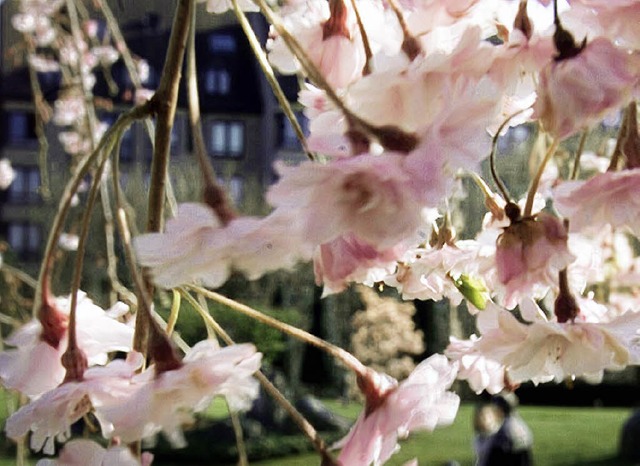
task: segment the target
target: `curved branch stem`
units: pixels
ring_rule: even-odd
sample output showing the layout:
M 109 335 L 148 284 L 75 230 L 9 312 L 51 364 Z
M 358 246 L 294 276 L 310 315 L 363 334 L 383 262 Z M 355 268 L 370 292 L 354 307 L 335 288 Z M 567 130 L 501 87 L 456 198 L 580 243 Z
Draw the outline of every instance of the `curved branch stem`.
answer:
M 492 177 L 504 199 L 506 203 L 512 202 L 511 196 L 510 196 L 506 187 L 501 180 L 498 174 L 495 163 L 495 159 L 497 152 L 497 146 L 499 137 L 503 130 L 513 118 L 527 110 L 528 109 L 522 109 L 512 114 L 505 119 L 499 127 L 492 139 L 492 148 L 489 159 L 490 161 L 490 169 Z
M 320 348 L 341 362 L 348 368 L 353 371 L 358 375 L 366 373 L 366 367 L 356 358 L 349 352 L 303 330 L 280 321 L 248 306 L 214 292 L 198 286 L 188 285 L 186 288 L 224 305 L 232 309 L 304 342 Z
M 237 0 L 232 0 L 234 12 L 249 42 L 251 48 L 266 79 L 269 84 L 280 107 L 290 123 L 305 153 L 310 160 L 314 160 L 314 156 L 307 146 L 306 138 L 303 131 L 287 98 L 278 81 L 262 47 L 245 14 L 238 5 Z
M 255 376 L 268 394 L 281 406 L 285 409 L 304 434 L 312 443 L 317 452 L 323 457 L 323 465 L 327 465 L 340 466 L 329 452 L 325 443 L 313 426 L 309 422 L 269 380 L 262 372 L 258 371 Z M 226 332 L 198 303 L 185 289 L 181 289 L 181 293 L 190 303 L 208 324 L 222 339 L 228 345 L 232 345 L 235 343 Z M 196 287 L 191 287 L 195 292 L 210 298 L 207 290 Z
M 580 139 L 578 147 L 574 159 L 574 163 L 572 171 L 570 176 L 570 180 L 575 180 L 578 178 L 581 158 L 585 145 L 588 134 L 588 129 L 584 129 Z
M 217 185 L 215 171 L 207 155 L 207 151 L 203 137 L 197 80 L 197 76 L 195 46 L 196 9 L 194 8 L 190 19 L 191 25 L 188 42 L 187 51 L 187 56 L 186 77 L 189 118 L 195 154 L 205 182 L 205 186 L 210 185 Z
M 545 154 L 531 183 L 527 196 L 525 207 L 523 213 L 523 218 L 531 217 L 535 195 L 546 166 L 548 162 L 556 151 L 559 144 L 559 140 L 555 138 Z
M 151 169 L 147 226 L 147 231 L 156 232 L 161 231 L 164 208 L 165 193 L 170 150 L 171 135 L 177 106 L 178 93 L 182 66 L 186 48 L 186 44 L 191 22 L 191 12 L 194 7 L 194 0 L 179 0 L 177 6 L 164 67 L 160 83 L 156 92 L 150 102 L 157 114 L 154 151 Z
M 365 76 L 371 74 L 371 62 L 373 55 L 371 48 L 369 39 L 361 17 L 359 9 L 357 5 L 356 0 L 350 0 L 355 13 L 356 19 L 361 35 L 363 43 L 365 54 L 365 64 L 361 73 Z

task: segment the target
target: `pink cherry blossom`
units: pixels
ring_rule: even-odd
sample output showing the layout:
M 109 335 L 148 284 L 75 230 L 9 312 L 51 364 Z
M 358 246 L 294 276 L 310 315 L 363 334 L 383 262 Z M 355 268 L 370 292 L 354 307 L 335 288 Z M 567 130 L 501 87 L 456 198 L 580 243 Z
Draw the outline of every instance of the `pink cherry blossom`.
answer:
M 634 206 L 640 202 L 640 168 L 615 172 L 609 172 L 598 174 L 585 181 L 568 181 L 561 184 L 554 189 L 554 204 L 561 214 L 569 219 L 571 230 L 580 231 L 588 229 L 600 230 L 604 226 L 608 224 L 616 228 L 625 226 L 630 228 L 636 233 L 640 233 L 640 218 L 637 214 L 638 208 Z
M 284 215 L 280 212 L 275 212 L 265 218 L 247 217 L 235 217 L 224 227 L 214 211 L 206 204 L 187 203 L 179 205 L 176 217 L 167 221 L 165 232 L 140 235 L 133 240 L 140 264 L 150 267 L 154 282 L 159 286 L 170 288 L 201 279 L 206 286 L 217 287 L 223 284 L 234 269 L 244 272 L 251 279 L 257 278 L 266 272 L 295 265 L 298 260 L 312 258 L 312 247 L 304 242 L 297 231 L 295 220 L 288 214 Z
M 80 122 L 85 117 L 86 111 L 85 100 L 79 95 L 68 95 L 55 101 L 53 122 L 58 125 L 65 126 L 76 124 Z
M 364 50 L 360 35 L 350 3 L 343 0 L 333 0 L 329 2 L 301 2 L 285 7 L 285 22 L 288 32 L 293 35 L 305 50 L 309 57 L 329 84 L 335 88 L 344 88 L 361 75 L 365 62 Z M 281 37 L 273 32 L 273 38 L 268 41 L 269 61 L 282 73 L 289 74 L 299 71 L 300 65 L 291 53 Z
M 35 466 L 142 466 L 150 466 L 153 460 L 153 455 L 147 452 L 142 453 L 142 458 L 139 460 L 134 457 L 130 449 L 125 446 L 112 446 L 106 449 L 97 443 L 93 441 L 85 439 L 77 439 L 69 442 L 64 446 L 59 455 L 58 459 L 42 459 L 37 462 Z
M 485 390 L 491 394 L 496 394 L 501 392 L 505 387 L 505 367 L 501 364 L 484 356 L 476 347 L 476 343 L 479 337 L 473 334 L 469 340 L 461 340 L 452 336 L 450 338 L 450 343 L 445 350 L 445 354 L 450 360 L 458 362 L 459 366 L 457 377 L 460 380 L 466 380 L 472 390 L 478 394 Z
M 55 306 L 59 313 L 57 325 L 61 328 L 61 339 L 57 342 L 42 340 L 43 330 L 42 324 L 37 320 L 33 320 L 19 329 L 6 340 L 7 344 L 17 348 L 4 350 L 0 355 L 0 378 L 5 387 L 18 390 L 30 397 L 36 397 L 60 384 L 64 378 L 65 370 L 60 360 L 67 347 L 67 315 L 69 311 L 70 301 L 69 297 L 57 298 Z M 118 321 L 92 302 L 84 293 L 80 292 L 78 296 L 76 333 L 79 347 L 87 356 L 89 365 L 103 364 L 107 363 L 107 353 L 114 351 L 129 351 L 132 345 L 133 329 L 129 326 Z M 119 302 L 112 310 L 122 310 L 124 305 Z
M 372 285 L 375 282 L 380 281 L 395 269 L 397 259 L 400 255 L 402 250 L 400 246 L 381 251 L 379 251 L 373 246 L 360 240 L 356 237 L 348 234 L 321 245 L 317 248 L 314 258 L 314 269 L 317 285 L 324 285 L 323 296 L 344 290 L 349 282 L 358 282 Z
M 548 285 L 554 285 L 557 281 L 558 272 L 573 262 L 575 258 L 569 250 L 567 244 L 568 234 L 561 220 L 546 213 L 540 213 L 533 217 L 522 219 L 511 223 L 498 238 L 496 252 L 496 266 L 499 280 L 505 288 L 505 305 L 510 308 L 514 306 L 519 296 L 525 294 L 539 284 Z
M 416 430 L 433 430 L 438 426 L 448 425 L 453 422 L 459 405 L 459 397 L 447 390 L 455 379 L 457 364 L 451 365 L 443 355 L 434 355 L 419 364 L 407 379 L 398 384 L 393 378 L 372 371 L 358 382 L 365 394 L 367 402 L 365 411 L 361 414 L 349 433 L 337 446 L 343 447 L 337 460 L 344 466 L 365 466 L 383 464 L 398 448 L 397 440 Z
M 281 178 L 277 184 L 271 187 L 267 195 L 269 202 L 277 208 L 288 212 L 292 220 L 297 219 L 304 240 L 315 246 L 332 240 L 346 234 L 353 234 L 361 240 L 376 245 L 377 250 L 383 250 L 394 246 L 405 238 L 413 235 L 421 222 L 420 205 L 406 188 L 409 176 L 403 169 L 403 157 L 394 153 L 379 156 L 363 155 L 334 161 L 324 166 L 309 162 L 293 167 L 277 166 Z
M 615 43 L 636 50 L 640 48 L 640 32 L 636 26 L 640 21 L 640 4 L 634 0 L 618 0 L 614 2 L 607 0 L 570 0 L 571 8 L 562 16 L 563 21 L 570 30 L 591 37 L 596 36 L 603 36 Z
M 398 289 L 404 299 L 418 299 L 423 300 L 432 299 L 438 301 L 445 298 L 451 299 L 453 305 L 459 304 L 463 297 L 454 284 L 454 280 L 464 273 L 473 273 L 478 271 L 474 268 L 477 254 L 477 245 L 472 241 L 460 241 L 450 245 L 446 244 L 440 247 L 418 248 L 408 251 L 399 265 L 396 273 L 385 278 L 385 283 Z
M 35 451 L 43 450 L 45 454 L 54 454 L 54 440 L 63 442 L 70 438 L 70 426 L 91 410 L 94 399 L 112 398 L 121 390 L 121 386 L 128 381 L 142 364 L 143 360 L 142 356 L 136 352 L 128 361 L 116 360 L 105 367 L 100 367 L 86 370 L 82 381 L 65 383 L 45 393 L 37 399 L 24 406 L 11 416 L 6 423 L 7 436 L 15 440 L 23 437 L 31 430 L 30 447 Z
M 615 46 L 612 42 L 602 37 L 598 37 L 587 43 L 585 48 L 574 57 L 551 62 L 542 70 L 537 91 L 538 99 L 534 106 L 535 116 L 539 119 L 545 130 L 554 136 L 563 139 L 582 129 L 600 121 L 610 112 L 623 106 L 630 101 L 640 78 L 640 55 L 628 52 Z
M 546 382 L 552 380 L 560 381 L 567 377 L 576 376 L 585 376 L 595 381 L 601 376 L 604 369 L 619 370 L 631 364 L 640 364 L 640 349 L 638 329 L 640 329 L 640 313 L 628 312 L 621 316 L 598 322 L 588 322 L 579 317 L 573 322 L 559 323 L 555 321 L 549 321 L 533 302 L 524 305 L 523 315 L 532 320 L 526 323 L 519 322 L 509 311 L 495 307 L 489 308 L 481 313 L 482 321 L 478 321 L 483 336 L 476 343 L 477 350 L 486 357 L 497 361 L 505 366 L 510 380 L 515 383 L 531 380 L 535 383 Z
M 259 369 L 262 355 L 250 344 L 235 345 L 221 349 L 211 340 L 205 340 L 196 344 L 186 356 L 181 367 L 158 374 L 151 368 L 133 378 L 130 385 L 123 391 L 121 396 L 94 400 L 95 414 L 101 424 L 103 435 L 108 438 L 119 437 L 124 443 L 132 442 L 162 431 L 175 446 L 184 446 L 185 442 L 182 433 L 182 425 L 192 421 L 192 413 L 201 411 L 207 407 L 214 396 L 225 396 L 232 410 L 247 410 L 258 394 L 258 382 L 252 375 Z
M 216 245 L 216 232 L 222 228 L 222 224 L 212 209 L 205 204 L 186 203 L 179 205 L 176 217 L 166 221 L 165 233 L 151 233 L 134 238 L 134 245 L 140 264 L 151 268 L 153 277 L 155 283 L 168 288 L 192 281 L 197 278 L 202 279 L 206 285 L 218 286 L 225 281 L 230 271 L 228 261 L 211 259 L 210 251 L 214 250 Z

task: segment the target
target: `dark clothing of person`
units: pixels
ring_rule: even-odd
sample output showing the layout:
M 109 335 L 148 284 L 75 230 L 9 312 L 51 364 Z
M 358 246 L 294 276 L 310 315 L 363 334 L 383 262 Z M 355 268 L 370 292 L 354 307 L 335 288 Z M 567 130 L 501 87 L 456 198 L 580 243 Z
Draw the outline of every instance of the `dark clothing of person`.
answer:
M 486 455 L 483 464 L 485 466 L 529 466 L 533 465 L 531 448 L 532 446 L 532 436 L 531 432 L 524 421 L 516 414 L 512 413 L 506 417 L 500 429 L 492 436 L 486 451 Z

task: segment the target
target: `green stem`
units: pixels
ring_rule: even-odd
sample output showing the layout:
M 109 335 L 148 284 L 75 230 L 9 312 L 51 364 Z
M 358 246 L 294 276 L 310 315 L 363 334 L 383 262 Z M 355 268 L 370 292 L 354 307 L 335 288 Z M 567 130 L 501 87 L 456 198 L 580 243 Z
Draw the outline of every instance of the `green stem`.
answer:
M 490 155 L 490 169 L 492 177 L 504 199 L 506 203 L 512 202 L 511 196 L 510 196 L 506 187 L 501 180 L 496 169 L 495 159 L 497 152 L 497 146 L 500 135 L 504 129 L 512 119 L 525 111 L 530 109 L 526 108 L 527 109 L 522 109 L 512 114 L 505 119 L 500 126 L 493 137 L 492 142 L 492 149 Z
M 232 0 L 235 14 L 249 42 L 251 48 L 266 79 L 269 84 L 280 107 L 292 126 L 297 137 L 305 153 L 310 160 L 314 160 L 314 156 L 308 148 L 306 138 L 291 106 L 278 81 L 262 47 L 253 30 L 244 12 L 240 8 L 236 0 Z
M 196 18 L 196 10 L 194 7 L 191 18 L 191 25 L 188 42 L 187 51 L 187 58 L 186 75 L 189 117 L 194 147 L 194 151 L 206 185 L 217 185 L 215 171 L 208 157 L 202 131 L 201 115 L 197 82 L 197 76 L 195 46 Z
M 572 171 L 570 176 L 570 180 L 575 180 L 578 178 L 580 165 L 581 156 L 583 152 L 585 145 L 588 133 L 588 129 L 584 129 L 580 139 L 578 147 L 574 159 L 574 163 Z
M 315 429 L 306 419 L 289 401 L 269 380 L 262 372 L 258 371 L 255 376 L 265 390 L 278 404 L 284 408 L 301 430 L 305 436 L 307 436 L 323 459 L 323 465 L 328 466 L 340 466 L 333 458 L 329 452 L 324 441 Z M 208 325 L 214 329 L 227 345 L 232 345 L 236 343 L 233 340 L 226 332 L 199 304 L 186 290 L 182 289 L 181 293 L 208 324 Z M 200 293 L 201 289 L 192 286 L 195 292 L 208 297 L 208 293 Z M 209 290 L 201 290 L 206 292 Z
M 539 166 L 528 191 L 526 202 L 523 214 L 523 219 L 531 216 L 535 195 L 536 193 L 545 168 L 548 162 L 555 152 L 559 144 L 559 140 L 556 138 L 552 142 Z
M 226 297 L 217 293 L 198 286 L 188 285 L 186 288 L 224 305 L 232 309 L 304 342 L 320 348 L 340 361 L 347 367 L 359 375 L 365 374 L 367 370 L 363 364 L 349 352 L 303 330 L 280 321 L 248 306 Z
M 150 102 L 157 114 L 155 133 L 154 151 L 151 168 L 147 223 L 146 228 L 148 232 L 158 232 L 162 229 L 165 196 L 166 192 L 171 136 L 177 103 L 181 73 L 191 21 L 191 13 L 194 6 L 194 0 L 178 0 L 170 38 L 161 80 L 157 90 Z M 143 312 L 138 312 L 136 319 L 136 329 L 134 333 L 134 350 L 143 351 L 151 333 L 157 333 L 151 317 L 150 310 L 143 306 Z M 145 286 L 148 296 L 153 296 L 153 286 L 150 281 L 146 281 Z M 158 339 L 161 335 L 155 335 Z
M 147 232 L 156 232 L 161 231 L 164 207 L 165 190 L 170 152 L 170 144 L 173 125 L 176 110 L 181 72 L 190 25 L 191 12 L 194 7 L 194 0 L 179 0 L 176 11 L 161 80 L 157 90 L 151 101 L 157 115 L 154 150 L 151 171 L 148 212 Z
M 81 282 L 85 250 L 93 208 L 99 192 L 99 188 L 102 183 L 102 176 L 112 148 L 112 146 L 105 150 L 101 164 L 95 174 L 83 215 L 79 240 L 74 267 L 72 282 L 70 307 L 68 329 L 68 347 L 67 351 L 77 351 L 76 328 L 77 300 Z
M 365 76 L 371 74 L 371 62 L 373 55 L 370 44 L 368 36 L 358 8 L 356 0 L 350 0 L 355 13 L 356 19 L 361 35 L 365 52 L 365 64 L 361 73 Z
M 98 144 L 94 151 L 83 158 L 65 187 L 62 194 L 45 247 L 44 258 L 40 268 L 38 283 L 38 288 L 34 302 L 34 315 L 36 315 L 41 304 L 43 290 L 50 290 L 50 276 L 54 260 L 54 252 L 64 225 L 73 197 L 86 174 L 87 174 L 98 156 L 104 149 L 113 136 L 117 134 L 120 129 L 127 126 L 136 119 L 142 118 L 150 113 L 150 106 L 145 104 L 122 115 L 107 132 Z

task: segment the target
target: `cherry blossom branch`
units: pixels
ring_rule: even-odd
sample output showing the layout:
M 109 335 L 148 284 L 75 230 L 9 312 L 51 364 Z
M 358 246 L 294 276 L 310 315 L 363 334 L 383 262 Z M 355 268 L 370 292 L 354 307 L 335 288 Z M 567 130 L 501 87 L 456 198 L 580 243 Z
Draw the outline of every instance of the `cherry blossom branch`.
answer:
M 217 186 L 217 182 L 214 169 L 208 157 L 202 131 L 201 116 L 197 83 L 197 77 L 195 47 L 196 10 L 193 9 L 190 21 L 190 29 L 187 50 L 187 57 L 186 76 L 189 117 L 195 154 L 205 182 L 205 186 Z
M 146 228 L 148 232 L 159 232 L 162 226 L 170 150 L 171 136 L 177 104 L 178 95 L 181 72 L 191 20 L 191 12 L 194 7 L 194 0 L 179 0 L 177 5 L 168 46 L 165 63 L 157 91 L 149 102 L 156 115 L 156 124 L 148 203 L 147 222 Z M 136 316 L 134 339 L 134 349 L 144 353 L 148 343 L 153 344 L 162 344 L 162 332 L 155 328 L 157 326 L 151 317 L 150 309 L 145 303 Z M 150 281 L 146 280 L 145 287 L 149 296 L 153 296 L 153 286 Z
M 366 370 L 365 366 L 349 352 L 303 330 L 280 321 L 248 306 L 226 297 L 217 293 L 195 285 L 187 285 L 185 289 L 190 289 L 206 297 L 222 304 L 232 309 L 304 342 L 317 347 L 334 357 L 341 362 L 348 368 L 358 374 L 364 374 Z
M 320 454 L 323 460 L 322 464 L 328 466 L 340 466 L 328 451 L 326 444 L 312 425 L 307 420 L 289 401 L 269 380 L 261 371 L 257 371 L 255 376 L 268 394 L 288 413 L 301 430 L 303 434 L 309 438 L 317 452 Z M 227 345 L 233 345 L 234 341 L 209 313 L 205 311 L 191 295 L 187 290 L 181 288 L 180 292 L 201 315 L 204 320 L 208 323 Z M 210 292 L 205 289 L 193 286 L 188 286 L 195 292 L 203 296 L 216 300 L 209 293 L 225 298 L 216 293 Z M 235 304 L 242 305 L 233 301 Z M 223 303 L 230 307 L 229 304 Z
M 231 410 L 229 403 L 226 397 L 224 399 L 231 419 L 233 431 L 235 436 L 238 453 L 238 466 L 248 466 L 249 464 L 244 437 L 243 431 L 239 416 L 236 412 Z
M 167 320 L 165 331 L 170 336 L 173 332 L 179 316 L 180 307 L 181 301 L 181 297 L 180 293 L 176 290 L 172 290 L 172 304 L 169 317 Z
M 202 131 L 201 118 L 197 80 L 195 45 L 196 17 L 196 8 L 192 11 L 190 32 L 188 41 L 186 75 L 189 119 L 194 147 L 194 151 L 204 179 L 204 200 L 215 212 L 223 225 L 228 224 L 236 215 L 227 195 L 216 179 L 215 172 L 207 153 Z
M 574 162 L 572 171 L 569 180 L 575 180 L 578 178 L 581 158 L 585 145 L 588 134 L 588 129 L 585 128 L 582 133 L 576 153 L 574 158 Z
M 125 254 L 125 258 L 135 286 L 135 289 L 137 293 L 131 301 L 133 305 L 150 315 L 162 326 L 167 330 L 170 325 L 164 321 L 161 316 L 151 309 L 151 300 L 147 294 L 144 285 L 143 280 L 139 272 L 131 242 L 131 235 L 125 207 L 125 201 L 119 183 L 118 157 L 114 157 L 114 162 L 112 165 L 114 192 L 116 207 L 116 223 Z M 180 349 L 186 353 L 190 348 L 178 334 L 174 333 L 170 336 Z M 146 326 L 147 320 L 143 320 Z M 146 350 L 146 342 L 144 347 Z
M 365 64 L 361 73 L 365 76 L 371 74 L 371 62 L 373 55 L 370 44 L 368 36 L 361 17 L 359 9 L 357 5 L 356 0 L 351 0 L 352 7 L 353 7 L 356 19 L 361 35 L 364 49 L 365 53 Z
M 51 109 L 44 97 L 38 80 L 36 71 L 30 59 L 28 62 L 28 66 L 30 85 L 35 107 L 35 131 L 38 142 L 38 162 L 40 174 L 40 185 L 39 189 L 41 197 L 48 200 L 51 196 L 49 174 L 47 163 L 47 159 L 49 144 L 45 132 L 44 124 L 50 117 Z M 26 41 L 28 45 L 28 52 L 30 56 L 35 55 L 35 48 L 32 41 Z
M 306 137 L 285 94 L 280 85 L 261 45 L 243 10 L 239 6 L 237 0 L 232 0 L 233 10 L 239 22 L 262 71 L 270 86 L 282 111 L 289 121 L 305 153 L 310 160 L 314 160 L 314 156 L 307 146 Z
M 29 275 L 23 271 L 8 264 L 2 262 L 0 269 L 5 273 L 12 275 L 31 288 L 37 289 L 37 281 Z
M 500 191 L 506 203 L 513 201 L 510 196 L 506 187 L 501 180 L 497 172 L 495 163 L 495 159 L 497 152 L 498 138 L 499 140 L 500 135 L 504 129 L 512 119 L 527 110 L 527 109 L 522 109 L 508 116 L 501 124 L 492 139 L 492 148 L 489 159 L 490 161 L 490 170 L 493 179 Z
M 387 0 L 387 2 L 395 14 L 403 33 L 403 42 L 401 48 L 407 57 L 412 61 L 422 52 L 422 48 L 419 42 L 411 33 L 405 20 L 403 13 L 395 0 Z
M 142 84 L 134 63 L 133 59 L 120 30 L 118 23 L 111 10 L 107 2 L 103 2 L 102 0 L 93 0 L 101 11 L 103 16 L 112 35 L 117 49 L 122 57 L 134 87 L 141 88 Z
M 290 34 L 280 19 L 272 10 L 265 0 L 254 0 L 263 14 L 281 36 L 285 43 L 296 58 L 311 81 L 324 91 L 329 99 L 342 111 L 350 125 L 362 132 L 376 138 L 383 147 L 390 150 L 395 150 L 406 153 L 414 149 L 418 143 L 418 139 L 415 134 L 407 132 L 396 126 L 377 126 L 366 121 L 351 111 L 342 100 L 320 72 L 295 37 Z
M 113 147 L 113 145 L 104 152 L 102 160 L 98 169 L 94 175 L 93 181 L 86 204 L 82 221 L 72 280 L 70 306 L 68 328 L 68 343 L 66 351 L 62 356 L 62 363 L 67 371 L 64 381 L 81 380 L 85 369 L 87 368 L 87 363 L 86 358 L 77 344 L 76 331 L 76 321 L 78 296 L 82 274 L 86 242 L 88 235 L 91 218 L 100 187 L 102 184 L 102 176 L 109 158 L 110 153 Z
M 124 289 L 117 276 L 117 261 L 115 253 L 115 248 L 113 240 L 114 232 L 113 217 L 109 202 L 108 187 L 105 183 L 100 182 L 100 192 L 101 204 L 105 222 L 104 227 L 107 262 L 107 272 L 112 286 L 110 291 L 112 304 L 118 297 L 113 295 L 118 290 Z M 85 116 L 87 121 L 89 138 L 91 145 L 91 149 L 95 148 L 97 144 L 97 117 L 95 111 L 94 101 L 92 92 L 87 87 L 85 81 L 81 76 L 79 83 L 85 102 Z M 77 4 L 72 0 L 67 0 L 67 7 L 69 14 L 72 34 L 74 38 L 74 43 L 79 44 L 82 40 L 82 35 L 76 6 L 82 7 L 85 17 L 88 17 L 88 13 L 82 4 Z M 81 65 L 78 61 L 76 64 L 80 74 L 82 73 Z M 81 55 L 81 50 L 77 50 L 79 58 Z
M 528 192 L 525 206 L 523 214 L 524 218 L 530 217 L 532 212 L 535 195 L 545 168 L 548 162 L 556 151 L 559 144 L 559 139 L 555 138 L 552 142 L 539 166 L 535 175 L 531 182 Z
M 111 128 L 107 132 L 93 151 L 82 159 L 63 191 L 46 244 L 38 279 L 38 288 L 34 302 L 34 314 L 37 313 L 42 300 L 50 288 L 50 276 L 53 265 L 55 249 L 57 245 L 73 198 L 84 177 L 89 171 L 95 161 L 112 139 L 123 127 L 127 127 L 134 121 L 150 114 L 150 106 L 146 103 L 121 115 Z
M 622 121 L 619 128 L 615 147 L 613 151 L 610 163 L 607 171 L 615 171 L 618 167 L 621 157 L 625 157 L 626 168 L 637 168 L 639 164 L 637 159 L 638 157 L 637 151 L 634 146 L 638 137 L 637 112 L 636 102 L 632 101 L 627 107 L 624 112 Z
M 170 152 L 170 141 L 177 104 L 179 85 L 182 67 L 190 24 L 191 12 L 194 7 L 194 0 L 179 0 L 176 10 L 164 66 L 158 88 L 150 102 L 157 116 L 156 125 L 154 151 L 151 169 L 147 226 L 147 232 L 157 232 L 161 230 L 164 207 L 165 190 Z

